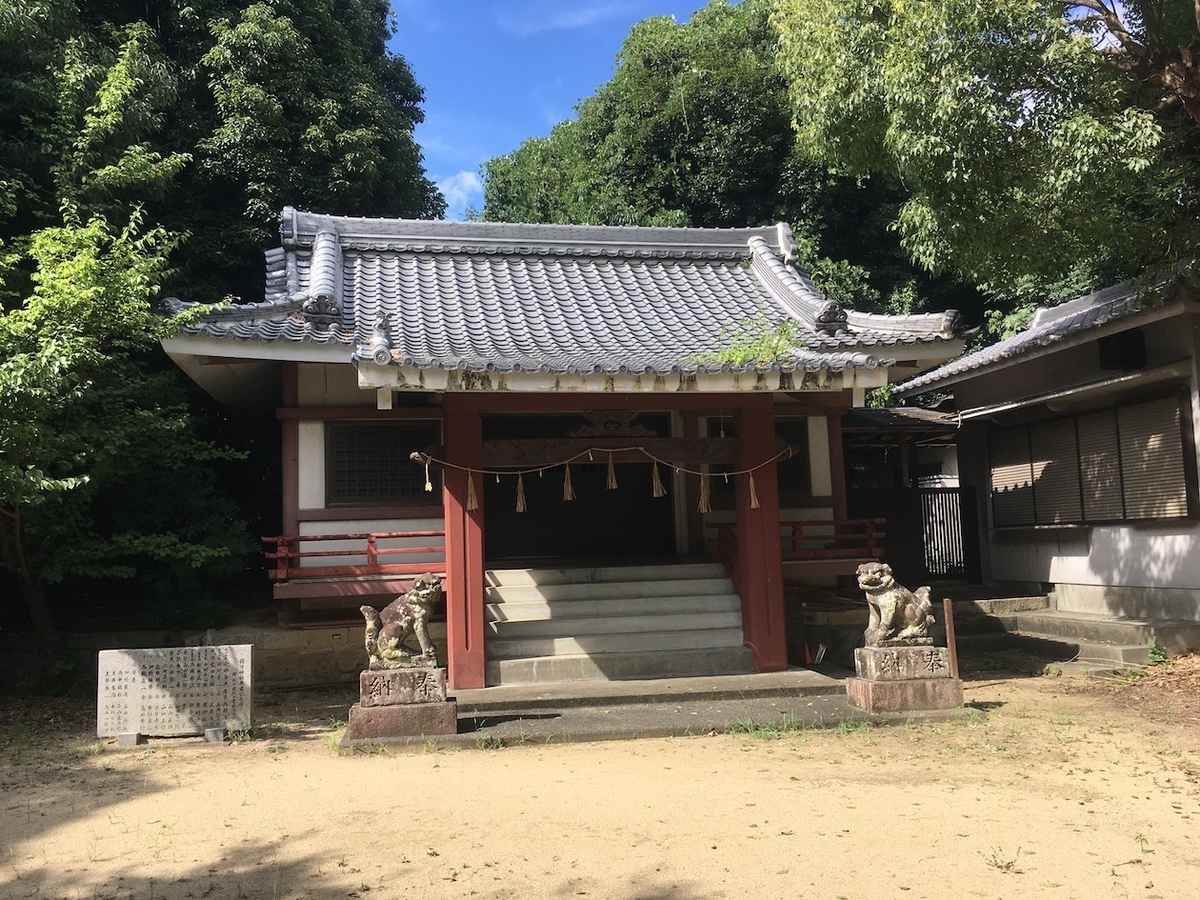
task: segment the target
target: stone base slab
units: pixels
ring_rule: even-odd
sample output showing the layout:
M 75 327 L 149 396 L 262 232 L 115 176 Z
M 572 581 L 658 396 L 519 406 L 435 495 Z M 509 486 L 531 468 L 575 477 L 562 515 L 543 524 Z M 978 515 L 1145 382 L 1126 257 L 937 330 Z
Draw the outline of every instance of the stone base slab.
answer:
M 446 699 L 447 672 L 445 668 L 413 668 L 411 669 L 369 670 L 360 672 L 360 704 L 364 707 L 379 707 L 412 704 L 443 703 Z
M 873 681 L 860 678 L 847 678 L 846 683 L 847 696 L 856 706 L 868 712 L 895 712 L 951 709 L 961 706 L 963 702 L 963 684 L 960 678 L 925 678 L 894 681 Z
M 950 675 L 948 648 L 932 646 L 899 646 L 895 647 L 864 647 L 855 649 L 855 668 L 859 678 L 874 681 L 898 681 L 935 678 L 944 679 Z
M 446 702 L 367 707 L 355 703 L 349 710 L 348 726 L 344 736 L 344 742 L 378 740 L 397 737 L 413 737 L 457 734 L 457 704 L 454 700 Z

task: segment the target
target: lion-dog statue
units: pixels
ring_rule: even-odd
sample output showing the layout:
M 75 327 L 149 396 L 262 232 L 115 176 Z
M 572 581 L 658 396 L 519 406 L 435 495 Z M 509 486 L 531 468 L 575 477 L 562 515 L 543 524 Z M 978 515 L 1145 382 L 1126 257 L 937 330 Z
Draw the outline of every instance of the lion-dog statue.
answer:
M 879 562 L 861 564 L 857 570 L 858 585 L 865 593 L 869 608 L 869 623 L 865 633 L 865 643 L 867 647 L 933 644 L 929 629 L 935 621 L 931 611 L 930 590 L 928 586 L 918 588 L 915 593 L 896 583 L 889 565 Z
M 427 624 L 432 608 L 442 594 L 442 579 L 429 572 L 416 578 L 407 592 L 398 597 L 380 612 L 366 605 L 359 608 L 366 622 L 365 644 L 369 657 L 369 670 L 426 667 L 437 667 L 436 649 L 429 636 Z M 419 645 L 419 654 L 408 643 L 414 636 Z

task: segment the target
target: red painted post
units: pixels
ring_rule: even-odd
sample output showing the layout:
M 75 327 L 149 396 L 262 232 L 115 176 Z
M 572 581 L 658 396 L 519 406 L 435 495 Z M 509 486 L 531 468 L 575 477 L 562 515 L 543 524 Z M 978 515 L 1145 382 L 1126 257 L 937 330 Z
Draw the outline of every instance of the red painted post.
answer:
M 739 475 L 736 493 L 738 547 L 744 638 L 752 652 L 756 671 L 779 671 L 788 668 L 782 576 L 782 561 L 777 470 L 773 462 L 754 470 L 755 492 L 759 502 L 758 508 L 751 507 L 748 475 Z M 756 466 L 773 457 L 775 435 L 772 399 L 769 395 L 762 397 L 749 397 L 735 416 L 734 425 L 739 441 L 739 470 Z
M 447 666 L 450 689 L 483 688 L 486 684 L 483 521 L 483 492 L 480 471 L 483 466 L 482 422 L 479 413 L 465 404 L 458 404 L 458 395 L 448 394 L 445 398 L 444 441 L 447 461 L 455 466 L 474 469 L 476 510 L 468 510 L 469 472 L 447 466 L 444 473 L 444 499 L 446 562 Z

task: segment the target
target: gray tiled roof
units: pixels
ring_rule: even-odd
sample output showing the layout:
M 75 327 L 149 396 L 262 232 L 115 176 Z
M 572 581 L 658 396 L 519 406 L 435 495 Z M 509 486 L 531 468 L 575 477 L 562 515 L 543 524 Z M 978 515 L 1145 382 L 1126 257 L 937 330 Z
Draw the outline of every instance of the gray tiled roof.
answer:
M 886 365 L 898 346 L 917 344 L 942 345 L 961 336 L 957 313 L 898 317 L 868 315 L 845 310 L 823 296 L 795 261 L 796 248 L 787 225 L 740 229 L 695 229 L 541 225 L 344 218 L 285 210 L 281 221 L 282 247 L 268 252 L 265 302 L 215 310 L 183 332 L 224 340 L 345 345 L 356 358 L 404 366 L 475 371 L 564 373 L 712 371 L 732 368 L 709 361 L 745 320 L 796 321 L 801 344 L 794 356 L 770 368 L 782 371 L 838 370 Z
M 1024 355 L 1045 350 L 1073 336 L 1114 321 L 1125 318 L 1143 309 L 1141 301 L 1142 292 L 1136 282 L 1125 282 L 1053 307 L 1045 307 L 1037 309 L 1026 329 L 1011 337 L 896 385 L 893 391 L 899 395 L 912 395 L 939 388 Z

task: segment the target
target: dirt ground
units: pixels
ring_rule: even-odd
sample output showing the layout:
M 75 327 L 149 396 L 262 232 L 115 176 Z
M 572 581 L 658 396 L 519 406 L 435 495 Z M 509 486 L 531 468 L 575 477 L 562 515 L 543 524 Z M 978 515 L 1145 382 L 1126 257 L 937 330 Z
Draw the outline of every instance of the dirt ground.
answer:
M 599 743 L 339 753 L 336 745 L 344 698 L 318 694 L 286 695 L 258 711 L 262 724 L 241 740 L 218 747 L 187 738 L 124 751 L 94 739 L 94 708 L 85 702 L 0 702 L 0 898 L 441 898 L 871 898 L 1187 898 L 1200 896 L 1200 660 L 1193 657 L 1137 678 L 1082 682 L 1060 678 L 989 677 L 967 683 L 968 715 L 957 721 L 777 730 Z

